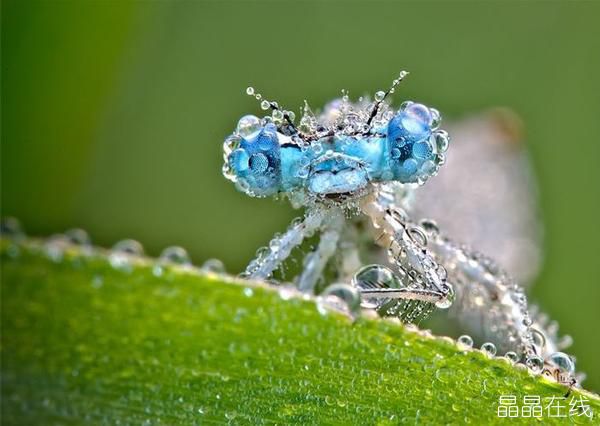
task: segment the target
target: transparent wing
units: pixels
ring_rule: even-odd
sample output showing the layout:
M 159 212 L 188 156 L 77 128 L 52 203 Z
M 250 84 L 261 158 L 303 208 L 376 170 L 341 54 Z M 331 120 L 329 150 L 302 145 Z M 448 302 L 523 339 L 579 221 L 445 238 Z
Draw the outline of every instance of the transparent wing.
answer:
M 542 230 L 538 213 L 537 189 L 523 140 L 520 120 L 513 112 L 503 109 L 496 109 L 458 122 L 448 128 L 452 140 L 446 164 L 435 178 L 415 192 L 411 210 L 413 218 L 429 218 L 437 222 L 446 234 L 494 258 L 500 266 L 511 273 L 523 285 L 530 284 L 537 274 L 541 263 L 541 242 Z

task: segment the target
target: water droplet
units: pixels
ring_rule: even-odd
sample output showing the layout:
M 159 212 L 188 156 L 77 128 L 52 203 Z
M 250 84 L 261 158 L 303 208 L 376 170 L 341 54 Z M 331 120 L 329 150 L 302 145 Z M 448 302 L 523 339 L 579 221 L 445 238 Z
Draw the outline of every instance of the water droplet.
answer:
M 172 246 L 164 249 L 161 254 L 157 263 L 153 268 L 153 274 L 158 277 L 162 276 L 165 270 L 165 267 L 170 264 L 175 265 L 187 266 L 191 265 L 191 261 L 187 252 L 184 248 L 177 246 Z
M 234 411 L 230 411 L 232 412 L 227 412 L 225 413 L 225 417 L 229 420 L 233 420 L 237 417 L 237 413 Z
M 113 247 L 111 251 L 124 253 L 135 256 L 141 256 L 145 253 L 143 247 L 138 241 L 131 239 L 127 239 L 117 242 Z
M 493 343 L 489 342 L 485 342 L 481 347 L 481 350 L 485 353 L 490 356 L 494 356 L 496 353 L 496 347 Z
M 281 242 L 280 237 L 278 234 L 275 234 L 274 238 L 269 242 L 269 250 L 272 252 L 276 252 L 279 250 Z
M 44 245 L 44 252 L 52 261 L 57 263 L 63 260 L 64 254 L 69 242 L 65 236 L 61 234 L 56 234 L 47 239 Z
M 382 265 L 372 264 L 374 265 L 368 265 L 360 269 L 355 275 L 352 282 L 355 287 L 362 290 L 363 289 L 367 290 L 375 288 L 399 288 L 404 287 L 403 283 L 400 280 L 390 269 Z M 377 309 L 385 304 L 387 300 L 380 298 L 364 298 L 362 305 L 366 308 L 373 309 Z
M 83 246 L 87 246 L 91 245 L 91 240 L 88 234 L 85 230 L 78 228 L 74 228 L 66 231 L 65 235 L 69 241 L 74 244 L 82 245 Z
M 230 154 L 240 147 L 241 140 L 241 136 L 233 134 L 227 137 L 223 143 L 223 147 L 225 164 L 224 166 L 228 166 L 228 159 Z
M 139 242 L 131 239 L 127 239 L 117 242 L 113 247 L 109 257 L 109 261 L 112 267 L 123 271 L 130 272 L 132 268 L 131 261 L 132 257 L 142 256 L 144 252 L 143 247 Z
M 284 116 L 282 111 L 277 109 L 278 110 L 273 110 L 272 115 L 274 121 L 279 121 L 283 120 Z
M 541 331 L 537 329 L 531 329 L 531 333 L 534 345 L 539 348 L 543 348 L 546 344 L 546 338 L 544 334 Z
M 430 237 L 437 237 L 439 234 L 439 228 L 436 222 L 430 219 L 425 219 L 421 220 L 420 225 Z
M 8 251 L 6 252 L 9 257 L 14 259 L 19 257 L 19 256 L 21 252 L 19 246 L 16 244 L 13 243 L 9 244 L 6 250 Z
M 225 267 L 223 263 L 223 262 L 218 259 L 209 259 L 205 261 L 201 267 L 201 270 L 205 272 L 210 272 L 220 274 L 225 273 Z
M 261 122 L 259 118 L 253 115 L 246 115 L 241 118 L 238 122 L 237 127 L 237 133 L 243 138 L 247 140 L 251 140 L 255 138 L 259 133 L 261 129 Z
M 319 310 L 322 314 L 325 314 L 328 308 L 331 308 L 345 311 L 354 317 L 358 316 L 360 313 L 360 294 L 356 288 L 347 284 L 340 283 L 336 283 L 327 287 L 321 294 L 317 303 Z M 337 302 L 342 301 L 342 306 Z
M 243 292 L 246 297 L 252 297 L 254 293 L 253 289 L 249 287 L 245 287 L 247 288 L 244 288 Z
M 335 401 L 334 398 L 329 395 L 328 394 L 325 398 L 325 401 L 327 405 L 334 405 Z
M 13 217 L 4 217 L 0 222 L 0 235 L 4 237 L 15 239 L 21 238 L 25 235 L 19 220 Z
M 411 101 L 406 101 L 401 104 L 400 109 L 401 111 L 405 110 L 413 104 L 415 103 Z
M 448 150 L 449 144 L 450 139 L 448 133 L 442 130 L 440 130 L 435 133 L 434 138 L 435 136 L 435 145 L 440 153 L 442 153 Z
M 573 361 L 570 356 L 562 352 L 556 352 L 551 354 L 549 358 L 550 362 L 551 362 L 563 371 L 570 374 L 574 373 L 575 369 L 575 365 Z
M 267 100 L 263 100 L 260 105 L 262 110 L 268 110 L 270 108 L 270 104 Z
M 526 360 L 526 365 L 529 369 L 535 373 L 538 373 L 542 371 L 544 364 L 544 359 L 536 355 L 535 355 L 528 357 Z
M 287 286 L 283 286 L 279 288 L 279 292 L 278 292 L 281 299 L 286 301 L 291 299 L 296 295 L 296 291 L 294 287 Z
M 435 306 L 441 309 L 447 309 L 451 307 L 454 301 L 455 297 L 455 295 L 454 290 L 452 285 L 446 283 L 447 290 L 447 294 L 442 300 L 435 302 Z
M 286 112 L 288 117 L 290 121 L 294 122 L 296 117 L 295 113 L 292 111 L 288 111 Z
M 432 130 L 436 130 L 439 126 L 441 122 L 441 118 L 440 114 L 438 110 L 433 108 L 430 108 L 431 120 L 432 118 L 431 125 Z
M 246 94 L 252 96 L 256 93 L 255 92 L 254 88 L 249 86 L 249 87 L 246 88 Z
M 437 370 L 435 374 L 436 378 L 443 383 L 448 383 L 453 375 L 451 369 L 446 367 L 442 367 Z
M 473 345 L 473 339 L 468 335 L 462 335 L 458 338 L 458 342 L 462 345 L 468 347 L 472 347 Z
M 383 91 L 377 91 L 374 96 L 376 101 L 380 102 L 381 101 L 385 98 L 385 92 Z
M 161 254 L 159 260 L 175 264 L 184 265 L 190 265 L 191 263 L 190 257 L 185 249 L 179 246 L 171 246 L 164 249 Z
M 510 352 L 506 352 L 505 357 L 507 359 L 512 363 L 514 364 L 518 362 L 519 358 L 519 356 L 513 351 L 508 351 Z

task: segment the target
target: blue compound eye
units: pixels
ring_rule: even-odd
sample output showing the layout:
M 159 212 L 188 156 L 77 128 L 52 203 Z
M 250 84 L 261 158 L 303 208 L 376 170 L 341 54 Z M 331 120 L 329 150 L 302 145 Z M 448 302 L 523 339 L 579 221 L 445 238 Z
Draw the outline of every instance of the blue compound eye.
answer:
M 237 133 L 241 139 L 234 150 L 229 154 L 228 164 L 239 189 L 250 195 L 259 197 L 273 195 L 279 191 L 281 178 L 280 173 L 281 164 L 280 153 L 280 148 L 275 125 L 269 123 L 263 127 L 257 117 L 251 116 L 244 116 L 238 124 Z
M 387 132 L 388 145 L 390 150 L 390 164 L 394 179 L 404 183 L 421 183 L 437 171 L 439 165 L 443 160 L 441 153 L 445 151 L 445 147 L 440 148 L 439 140 L 443 139 L 447 146 L 447 136 L 444 132 L 435 130 L 439 120 L 438 112 L 421 104 L 409 102 L 405 104 L 394 118 L 389 122 Z

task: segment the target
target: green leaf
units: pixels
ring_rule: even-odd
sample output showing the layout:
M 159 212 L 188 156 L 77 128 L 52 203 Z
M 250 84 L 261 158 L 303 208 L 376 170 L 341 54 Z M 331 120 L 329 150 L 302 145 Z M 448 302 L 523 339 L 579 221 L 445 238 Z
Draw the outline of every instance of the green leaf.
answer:
M 504 421 L 496 415 L 500 395 L 514 395 L 521 406 L 524 395 L 563 397 L 567 388 L 514 367 L 501 359 L 490 359 L 478 351 L 465 351 L 446 338 L 435 338 L 388 321 L 361 319 L 353 323 L 341 314 L 320 315 L 313 301 L 294 298 L 287 300 L 266 285 L 251 284 L 228 277 L 170 265 L 157 275 L 155 261 L 143 258 L 115 270 L 107 252 L 28 239 L 18 243 L 2 239 L 2 411 L 4 424 L 105 423 L 146 424 L 215 423 L 255 424 L 260 423 L 394 424 L 401 423 L 466 423 L 487 424 Z M 595 415 L 600 414 L 600 400 L 593 394 L 572 390 L 573 396 L 586 398 Z M 550 418 L 544 408 L 545 423 L 564 423 L 566 419 Z M 591 423 L 586 416 L 573 416 L 572 420 Z M 520 418 L 513 423 L 531 424 L 531 419 Z M 563 404 L 568 415 L 570 396 Z

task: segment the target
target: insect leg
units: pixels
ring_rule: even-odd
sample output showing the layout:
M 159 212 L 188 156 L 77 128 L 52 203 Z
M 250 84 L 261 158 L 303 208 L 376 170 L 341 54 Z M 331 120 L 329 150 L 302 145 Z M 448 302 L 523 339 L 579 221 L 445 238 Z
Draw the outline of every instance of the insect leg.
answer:
M 373 264 L 363 267 L 358 271 L 353 279 L 353 285 L 360 291 L 363 307 L 376 310 L 381 316 L 394 316 L 406 323 L 418 323 L 432 312 L 436 305 L 444 302 L 448 296 L 444 293 L 429 289 L 419 287 L 399 268 L 396 273 L 386 266 Z
M 364 264 L 361 260 L 359 245 L 359 240 L 357 232 L 354 226 L 345 226 L 341 234 L 340 241 L 338 245 L 338 275 L 337 280 L 340 282 L 344 282 L 349 283 L 352 279 L 357 270 L 359 270 Z
M 272 275 L 273 271 L 279 267 L 289 256 L 292 250 L 296 247 L 301 244 L 303 240 L 314 233 L 320 226 L 324 219 L 324 211 L 317 209 L 308 212 L 304 219 L 300 221 L 294 221 L 286 231 L 282 235 L 274 237 L 270 242 L 268 248 L 261 249 L 254 260 L 250 262 L 242 276 L 251 279 L 265 279 Z
M 380 233 L 376 242 L 381 246 L 387 248 L 390 260 L 406 278 L 408 285 L 448 295 L 453 291 L 446 281 L 446 269 L 436 261 L 427 246 L 428 241 L 424 230 L 412 223 L 404 211 L 394 204 L 394 199 L 382 190 L 375 198 L 367 199 L 361 206 L 363 212 L 369 216 L 374 226 Z
M 324 223 L 319 243 L 317 248 L 306 256 L 303 262 L 303 269 L 301 275 L 299 276 L 297 286 L 300 291 L 313 294 L 315 285 L 321 277 L 326 264 L 335 253 L 344 219 L 341 212 L 334 212 Z
M 394 203 L 394 197 L 383 187 L 374 196 L 364 199 L 361 207 L 363 212 L 370 218 L 373 225 L 379 233 L 376 243 L 387 249 L 393 271 L 379 265 L 373 265 L 360 271 L 355 278 L 356 285 L 364 292 L 363 297 L 373 304 L 380 314 L 398 316 L 403 322 L 417 322 L 430 314 L 435 307 L 447 308 L 451 305 L 454 294 L 452 287 L 446 280 L 446 269 L 436 261 L 427 246 L 427 237 L 424 230 L 412 223 L 404 211 Z

